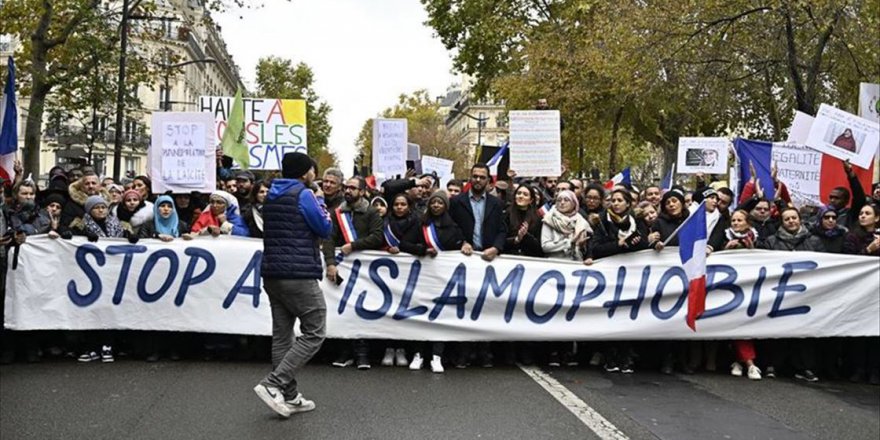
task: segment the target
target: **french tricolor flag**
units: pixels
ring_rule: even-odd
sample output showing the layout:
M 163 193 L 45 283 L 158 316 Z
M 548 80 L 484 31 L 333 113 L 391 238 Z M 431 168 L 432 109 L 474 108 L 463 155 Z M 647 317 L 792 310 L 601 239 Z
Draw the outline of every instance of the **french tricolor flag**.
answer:
M 498 152 L 490 158 L 486 165 L 490 168 L 490 175 L 497 176 L 498 172 L 498 167 L 502 159 L 509 149 L 509 141 L 504 144 Z
M 620 184 L 631 185 L 631 178 L 630 169 L 631 168 L 627 167 L 619 173 L 611 178 L 610 180 L 606 181 L 604 185 L 605 189 L 612 189 L 616 185 Z
M 808 205 L 828 205 L 830 192 L 837 187 L 850 188 L 843 165 L 843 161 L 834 157 L 797 144 L 735 139 L 734 146 L 739 166 L 738 173 L 739 186 L 738 193 L 742 194 L 745 185 L 750 179 L 749 163 L 753 164 L 759 181 L 767 199 L 772 200 L 776 197 L 771 175 L 772 164 L 775 159 L 779 172 L 777 178 L 786 185 L 793 201 L 797 206 Z M 853 170 L 868 195 L 873 174 L 873 163 L 867 170 L 853 165 Z
M 706 292 L 706 265 L 707 233 L 705 205 L 703 201 L 682 225 L 679 230 L 679 252 L 683 267 L 689 281 L 688 295 L 687 325 L 696 332 L 695 320 L 705 312 Z
M 14 163 L 18 147 L 17 118 L 17 106 L 15 92 L 15 68 L 13 59 L 9 56 L 8 63 L 8 72 L 7 79 L 0 104 L 0 177 L 6 185 L 10 185 L 14 178 Z

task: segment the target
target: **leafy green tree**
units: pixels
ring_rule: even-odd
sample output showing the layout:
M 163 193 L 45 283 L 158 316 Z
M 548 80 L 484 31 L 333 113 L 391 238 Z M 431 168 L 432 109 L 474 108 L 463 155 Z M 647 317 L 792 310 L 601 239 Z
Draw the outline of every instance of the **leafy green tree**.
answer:
M 39 155 L 44 115 L 48 110 L 65 119 L 84 119 L 83 112 L 95 106 L 104 106 L 115 101 L 116 78 L 114 74 L 118 60 L 118 46 L 121 10 L 101 7 L 103 3 L 98 0 L 6 0 L 0 4 L 0 34 L 11 34 L 20 44 L 15 55 L 19 72 L 21 97 L 27 97 L 28 106 L 24 142 L 24 165 L 27 170 L 40 170 Z M 128 82 L 136 84 L 155 76 L 155 69 L 151 69 L 152 62 L 141 54 L 132 54 L 129 58 L 131 67 Z M 156 36 L 148 27 L 131 30 L 134 37 L 146 40 Z M 138 1 L 137 13 L 148 14 L 156 8 L 152 1 Z M 128 98 L 139 107 L 136 94 L 132 93 Z M 50 95 L 58 96 L 49 100 Z M 96 76 L 102 80 L 95 81 Z
M 329 138 L 332 128 L 329 122 L 330 106 L 322 100 L 313 87 L 314 75 L 310 67 L 306 64 L 301 62 L 294 66 L 292 60 L 272 56 L 259 59 L 256 71 L 257 90 L 255 94 L 260 97 L 282 99 L 304 99 L 307 103 L 307 126 L 308 152 L 310 156 L 316 159 L 321 169 L 337 165 L 338 161 L 335 154 L 330 151 L 328 147 Z
M 656 151 L 665 158 L 664 170 L 674 158 L 679 136 L 742 135 L 780 140 L 796 109 L 814 114 L 821 102 L 833 103 L 845 109 L 855 109 L 859 81 L 877 82 L 880 75 L 878 2 L 820 0 L 809 2 L 790 0 L 710 0 L 686 3 L 678 0 L 603 2 L 581 0 L 496 2 L 491 0 L 422 0 L 429 14 L 428 24 L 434 28 L 448 49 L 455 50 L 455 67 L 478 78 L 476 93 L 490 93 L 507 101 L 510 108 L 529 108 L 536 98 L 543 97 L 561 111 L 567 127 L 563 134 L 563 156 L 570 158 L 584 148 L 590 159 L 601 158 L 612 172 L 635 163 L 619 164 L 623 150 L 629 162 L 636 150 Z

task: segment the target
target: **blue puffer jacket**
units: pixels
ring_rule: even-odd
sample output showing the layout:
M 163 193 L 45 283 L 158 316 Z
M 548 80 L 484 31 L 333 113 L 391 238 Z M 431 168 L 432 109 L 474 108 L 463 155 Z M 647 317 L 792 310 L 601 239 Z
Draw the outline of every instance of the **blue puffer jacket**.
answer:
M 320 239 L 329 237 L 331 225 L 330 217 L 326 210 L 323 198 L 316 198 L 311 190 L 307 189 L 303 183 L 295 179 L 275 179 L 272 185 L 263 208 L 264 232 L 264 252 L 261 269 L 262 277 L 273 279 L 320 279 L 324 275 L 321 260 Z

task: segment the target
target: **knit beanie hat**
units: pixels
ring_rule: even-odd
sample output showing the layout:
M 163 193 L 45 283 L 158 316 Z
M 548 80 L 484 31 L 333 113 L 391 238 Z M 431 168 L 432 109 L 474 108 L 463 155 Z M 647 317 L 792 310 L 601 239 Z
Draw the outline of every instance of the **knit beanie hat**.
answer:
M 139 192 L 133 189 L 124 192 L 122 198 L 123 203 L 130 195 L 133 195 L 137 197 L 139 201 L 143 201 Z
M 93 195 L 88 197 L 84 205 L 85 212 L 90 215 L 92 210 L 95 206 L 102 205 L 107 206 L 107 202 L 101 196 L 97 195 Z
M 43 207 L 47 206 L 52 203 L 57 203 L 63 207 L 66 201 L 63 195 L 56 193 L 51 193 L 43 199 Z
M 449 205 L 449 200 L 448 195 L 445 190 L 437 190 L 432 193 L 428 201 L 429 205 L 433 199 L 438 198 L 448 207 Z
M 298 152 L 284 154 L 282 161 L 282 176 L 285 178 L 294 179 L 298 179 L 305 175 L 314 164 L 311 158 L 306 154 Z

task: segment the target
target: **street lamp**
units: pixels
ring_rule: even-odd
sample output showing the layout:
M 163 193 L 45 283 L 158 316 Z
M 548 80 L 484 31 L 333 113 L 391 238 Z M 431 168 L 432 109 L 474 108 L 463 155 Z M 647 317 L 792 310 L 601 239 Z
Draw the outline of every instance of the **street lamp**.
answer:
M 451 113 L 456 113 L 464 116 L 470 119 L 477 121 L 478 125 L 478 139 L 477 143 L 479 148 L 482 146 L 481 142 L 481 138 L 482 128 L 484 123 L 490 119 L 487 117 L 482 118 L 473 116 L 466 112 L 460 110 L 456 108 L 450 110 Z
M 162 104 L 162 110 L 166 112 L 171 111 L 171 107 L 172 101 L 170 100 L 171 96 L 170 89 L 170 74 L 172 69 L 176 69 L 187 65 L 200 63 L 204 64 L 217 63 L 217 60 L 213 58 L 203 58 L 205 59 L 191 60 L 174 64 L 165 64 L 159 65 L 165 70 L 164 79 L 164 101 Z

